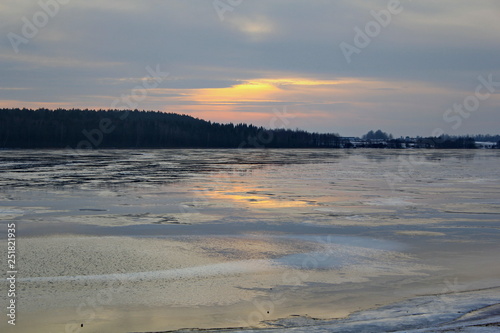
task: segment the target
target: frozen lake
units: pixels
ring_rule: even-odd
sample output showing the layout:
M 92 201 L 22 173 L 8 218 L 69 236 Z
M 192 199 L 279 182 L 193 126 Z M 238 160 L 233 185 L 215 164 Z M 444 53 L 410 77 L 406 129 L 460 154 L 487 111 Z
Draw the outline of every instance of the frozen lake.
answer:
M 470 310 L 500 304 L 500 150 L 295 150 L 99 150 L 84 152 L 62 151 L 0 151 L 0 247 L 7 249 L 7 223 L 15 223 L 17 231 L 17 324 L 14 329 L 3 320 L 0 325 L 1 332 L 128 332 L 161 331 L 189 328 L 259 327 L 264 328 L 289 327 L 325 324 L 344 325 L 340 331 L 364 331 L 348 320 L 383 320 L 375 331 L 421 328 L 425 324 L 454 320 Z M 395 322 L 394 314 L 409 308 L 420 316 Z M 421 297 L 434 297 L 435 303 L 423 302 Z M 2 308 L 7 307 L 7 299 L 2 296 Z

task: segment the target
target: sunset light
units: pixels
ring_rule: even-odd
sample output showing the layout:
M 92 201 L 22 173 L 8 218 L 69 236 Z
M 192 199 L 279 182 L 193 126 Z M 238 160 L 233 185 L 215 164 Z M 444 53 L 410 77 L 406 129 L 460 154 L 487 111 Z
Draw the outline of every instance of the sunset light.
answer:
M 0 7 L 0 249 L 6 284 L 2 296 L 0 333 L 95 332 L 231 332 L 235 333 L 446 332 L 486 333 L 500 330 L 500 99 L 500 0 L 163 0 L 1 0 Z

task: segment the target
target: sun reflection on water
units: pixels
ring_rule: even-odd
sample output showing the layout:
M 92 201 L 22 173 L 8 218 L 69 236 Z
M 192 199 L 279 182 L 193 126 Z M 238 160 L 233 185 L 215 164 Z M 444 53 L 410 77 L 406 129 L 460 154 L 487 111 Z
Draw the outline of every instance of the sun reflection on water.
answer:
M 258 191 L 250 187 L 236 185 L 222 190 L 208 191 L 205 193 L 210 199 L 232 203 L 236 205 L 247 206 L 247 207 L 268 209 L 279 208 L 304 207 L 311 205 L 307 202 L 280 197 L 276 197 L 262 189 Z

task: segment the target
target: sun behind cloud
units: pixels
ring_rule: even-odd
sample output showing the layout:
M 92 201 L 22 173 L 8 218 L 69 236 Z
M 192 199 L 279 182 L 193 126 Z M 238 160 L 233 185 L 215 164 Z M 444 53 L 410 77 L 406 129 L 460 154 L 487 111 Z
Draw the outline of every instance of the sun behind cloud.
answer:
M 192 96 L 193 101 L 205 104 L 236 104 L 246 102 L 264 102 L 277 101 L 272 97 L 279 93 L 280 88 L 270 83 L 259 81 L 250 81 L 248 82 L 244 82 L 240 84 L 224 88 L 219 88 L 197 89 Z

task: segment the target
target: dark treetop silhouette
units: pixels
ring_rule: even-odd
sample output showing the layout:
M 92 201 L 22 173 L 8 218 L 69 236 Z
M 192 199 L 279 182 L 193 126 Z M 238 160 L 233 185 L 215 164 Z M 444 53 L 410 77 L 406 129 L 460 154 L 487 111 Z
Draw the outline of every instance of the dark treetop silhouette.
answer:
M 247 124 L 223 124 L 210 122 L 185 115 L 152 111 L 88 110 L 73 109 L 69 110 L 59 109 L 55 110 L 41 109 L 36 110 L 22 109 L 0 109 L 0 148 L 175 148 L 294 148 L 339 147 L 339 137 L 335 134 L 327 134 L 311 133 L 300 130 L 275 129 L 271 130 Z
M 244 124 L 222 124 L 204 120 L 185 115 L 155 111 L 57 109 L 53 110 L 45 109 L 0 109 L 0 148 L 65 148 L 82 149 L 105 148 L 347 148 L 354 147 L 377 148 L 401 148 L 408 147 L 408 138 L 394 139 L 391 135 L 379 130 L 369 132 L 353 146 L 352 138 L 343 138 L 333 133 L 313 133 L 297 129 L 270 129 Z M 411 139 L 412 147 L 421 148 L 471 149 L 476 147 L 475 141 L 499 140 L 500 136 L 453 137 L 444 135 L 438 138 L 432 137 L 423 138 L 419 137 Z

